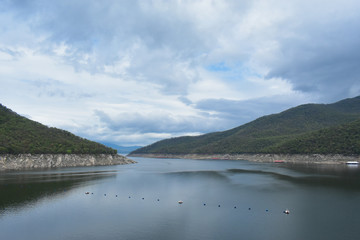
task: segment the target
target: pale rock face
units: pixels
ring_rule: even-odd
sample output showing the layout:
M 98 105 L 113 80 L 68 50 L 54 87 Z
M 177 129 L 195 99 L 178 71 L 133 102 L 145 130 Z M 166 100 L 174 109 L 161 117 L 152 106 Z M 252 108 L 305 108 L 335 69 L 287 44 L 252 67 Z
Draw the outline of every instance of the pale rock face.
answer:
M 211 155 L 201 154 L 131 154 L 131 156 L 136 157 L 162 158 L 174 158 L 197 159 L 213 159 L 236 160 L 245 160 L 257 162 L 273 162 L 277 160 L 282 160 L 289 163 L 314 164 L 343 164 L 349 161 L 360 161 L 360 156 L 356 155 L 349 156 L 338 154 L 281 154 L 215 154 Z
M 136 163 L 136 162 L 132 160 L 120 155 L 102 154 L 58 154 L 18 154 L 14 155 L 10 154 L 4 154 L 0 156 L 0 170 L 16 170 L 21 169 L 44 168 L 64 167 L 85 166 L 110 165 L 118 165 Z

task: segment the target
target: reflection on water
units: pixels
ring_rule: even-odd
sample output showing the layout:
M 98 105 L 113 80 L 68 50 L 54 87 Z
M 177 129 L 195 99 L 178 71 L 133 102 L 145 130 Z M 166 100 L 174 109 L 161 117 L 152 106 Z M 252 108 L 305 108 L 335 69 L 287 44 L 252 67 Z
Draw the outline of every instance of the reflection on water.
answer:
M 0 202 L 2 210 L 0 208 L 0 231 L 4 239 L 132 239 L 287 239 L 357 239 L 360 229 L 356 227 L 359 221 L 360 181 L 358 168 L 349 169 L 343 166 L 314 166 L 260 163 L 241 161 L 174 159 L 156 159 L 136 158 L 138 164 L 102 167 L 60 169 L 39 171 L 3 172 L 0 178 Z M 287 208 L 291 210 L 289 216 L 282 213 Z M 177 204 L 180 199 L 184 204 Z
M 345 168 L 342 166 L 314 166 L 302 166 L 298 164 L 296 165 L 292 165 L 291 170 L 297 170 L 308 174 L 304 176 L 293 176 L 279 173 L 275 172 L 270 172 L 258 170 L 233 169 L 229 169 L 229 172 L 240 174 L 250 174 L 269 175 L 280 180 L 290 182 L 296 184 L 302 184 L 314 187 L 315 186 L 335 188 L 346 189 L 350 189 L 356 191 L 360 191 L 360 171 L 354 168 L 352 169 Z M 290 166 L 285 166 L 288 168 Z
M 70 172 L 61 172 L 61 170 L 55 172 L 50 170 L 45 170 L 43 171 L 24 171 L 20 172 L 14 171 L 9 171 L 1 172 L 0 179 L 0 209 L 6 209 L 10 207 L 13 209 L 20 208 L 24 205 L 28 205 L 44 197 L 55 197 L 59 194 L 64 194 L 71 189 L 85 184 L 89 184 L 89 182 L 111 177 L 115 177 L 116 171 L 104 171 L 76 172 L 78 171 Z

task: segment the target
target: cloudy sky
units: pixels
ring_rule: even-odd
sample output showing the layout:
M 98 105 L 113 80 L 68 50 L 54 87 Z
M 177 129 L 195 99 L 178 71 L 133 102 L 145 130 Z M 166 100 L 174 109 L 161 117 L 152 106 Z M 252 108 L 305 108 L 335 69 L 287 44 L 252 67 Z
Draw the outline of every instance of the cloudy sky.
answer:
M 0 103 L 22 115 L 49 126 L 65 129 L 91 140 L 111 142 L 124 146 L 149 144 L 160 139 L 184 135 L 195 135 L 203 133 L 230 129 L 267 114 L 276 113 L 303 103 L 331 103 L 341 99 L 360 95 L 360 1 L 356 0 L 218 0 L 109 0 L 105 1 L 75 0 L 0 0 Z

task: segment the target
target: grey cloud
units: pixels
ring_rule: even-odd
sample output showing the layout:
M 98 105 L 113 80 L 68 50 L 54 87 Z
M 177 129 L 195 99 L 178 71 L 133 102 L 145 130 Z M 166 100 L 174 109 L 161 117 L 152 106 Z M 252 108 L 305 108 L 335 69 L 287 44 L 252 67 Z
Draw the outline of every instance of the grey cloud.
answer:
M 223 99 L 205 99 L 200 101 L 196 103 L 196 108 L 205 111 L 213 111 L 217 112 L 218 116 L 228 120 L 228 128 L 238 126 L 254 120 L 259 117 L 266 115 L 275 113 L 280 112 L 294 105 L 295 99 L 292 102 L 287 96 L 288 102 L 284 101 L 285 96 L 273 96 L 273 97 L 239 101 L 235 100 Z
M 9 48 L 0 48 L 0 52 L 3 52 L 15 58 L 22 56 L 22 53 L 19 51 L 15 51 Z
M 164 93 L 171 94 L 185 94 L 189 83 L 196 80 L 196 71 L 192 68 L 197 56 L 210 46 L 204 46 L 203 36 L 188 19 L 186 13 L 177 10 L 174 2 L 164 2 L 157 7 L 155 2 L 139 1 L 108 1 L 104 2 L 80 0 L 76 1 L 69 0 L 53 1 L 33 0 L 35 1 L 24 1 L 23 5 L 15 1 L 12 6 L 12 10 L 17 13 L 15 16 L 29 24 L 32 30 L 46 37 L 41 50 L 51 54 L 54 43 L 67 45 L 65 58 L 79 71 L 83 69 L 93 73 L 102 72 L 107 65 L 114 65 L 125 56 L 130 55 L 130 65 L 125 73 L 121 77 L 131 80 L 155 82 L 162 88 Z
M 26 80 L 20 81 L 23 83 L 29 86 L 30 89 L 40 98 L 44 97 L 57 98 L 63 98 L 71 100 L 76 100 L 84 98 L 91 98 L 95 96 L 95 94 L 86 92 L 84 92 L 80 89 L 75 89 L 74 91 L 73 87 L 54 79 L 39 79 L 37 80 Z
M 207 99 L 194 103 L 194 107 L 201 111 L 197 117 L 173 116 L 164 112 L 154 112 L 149 114 L 141 113 L 123 113 L 119 116 L 113 117 L 101 110 L 95 110 L 94 113 L 105 127 L 110 131 L 117 132 L 117 131 L 124 132 L 134 133 L 134 132 L 143 134 L 148 133 L 169 133 L 173 135 L 177 135 L 194 132 L 195 133 L 202 133 L 226 130 L 230 128 L 238 126 L 253 120 L 264 115 L 282 111 L 294 105 L 297 100 L 289 100 L 284 104 L 284 96 L 275 96 L 271 98 L 265 98 L 243 101 L 239 101 L 224 99 Z
M 298 27 L 286 30 L 287 33 L 291 32 L 295 32 L 294 37 L 289 37 L 279 36 L 278 41 L 280 47 L 278 55 L 274 55 L 267 64 L 271 70 L 267 77 L 280 77 L 286 79 L 293 84 L 294 89 L 304 92 L 308 92 L 319 95 L 323 101 L 333 101 L 360 94 L 360 90 L 356 93 L 352 90 L 354 86 L 358 84 L 360 77 L 360 11 L 353 14 L 349 12 L 349 15 L 335 16 L 331 14 L 321 17 L 310 15 L 319 13 L 315 12 L 304 18 Z M 341 9 L 344 7 L 340 5 L 337 8 Z
M 95 110 L 94 114 L 99 118 L 100 122 L 110 130 L 115 131 L 125 131 L 135 133 L 168 133 L 175 134 L 196 132 L 194 133 L 203 132 L 207 132 L 215 130 L 220 127 L 215 127 L 219 124 L 219 119 L 215 117 L 209 118 L 195 117 L 172 116 L 167 113 L 153 113 L 149 114 L 133 113 L 124 113 L 119 116 L 115 117 L 111 117 L 103 111 L 99 110 Z
M 172 1 L 110 0 L 106 1 L 70 0 L 53 1 L 43 0 L 0 0 L 0 20 L 1 29 L 0 50 L 10 56 L 21 58 L 20 49 L 35 51 L 32 55 L 56 55 L 53 59 L 63 65 L 71 65 L 80 72 L 85 71 L 101 77 L 108 73 L 114 79 L 128 80 L 140 84 L 147 82 L 153 83 L 151 91 L 161 91 L 159 95 L 169 94 L 180 96 L 178 100 L 187 105 L 186 109 L 192 108 L 194 116 L 182 116 L 178 113 L 161 112 L 161 106 L 152 105 L 153 113 L 109 113 L 99 110 L 93 112 L 102 125 L 92 131 L 110 136 L 114 132 L 119 133 L 134 132 L 144 136 L 148 133 L 164 133 L 172 135 L 193 132 L 206 132 L 223 130 L 240 125 L 263 115 L 281 111 L 304 102 L 290 96 L 278 96 L 242 101 L 225 99 L 204 99 L 195 103 L 187 98 L 188 86 L 200 79 L 205 83 L 209 79 L 221 82 L 228 88 L 239 92 L 239 96 L 251 96 L 251 91 L 257 91 L 256 85 L 246 78 L 250 75 L 261 78 L 267 70 L 266 78 L 279 77 L 290 83 L 293 93 L 298 91 L 321 102 L 331 102 L 342 98 L 360 95 L 360 22 L 359 1 L 273 1 L 229 0 L 225 1 Z M 38 75 L 47 79 L 23 82 L 24 93 L 46 99 L 60 99 L 75 100 L 94 97 L 93 93 L 75 89 L 76 85 L 67 85 L 55 80 L 56 76 Z M 109 93 L 106 99 L 99 95 L 93 102 L 117 105 L 120 98 Z M 208 70 L 207 66 L 214 66 L 224 62 L 228 68 L 226 73 Z M 200 7 L 194 8 L 193 3 L 203 3 L 217 5 L 208 11 Z M 62 56 L 56 51 L 63 43 L 66 47 Z M 33 78 L 24 72 L 20 79 Z M 127 63 L 117 71 L 117 63 Z M 192 99 L 198 99 L 197 93 L 191 92 Z M 272 87 L 265 86 L 260 92 L 264 92 Z M 93 88 L 90 80 L 88 90 Z
M 177 100 L 179 100 L 183 103 L 187 105 L 191 105 L 192 103 L 192 101 L 186 97 L 185 96 L 181 96 L 177 98 L 179 99 Z
M 198 73 L 192 66 L 194 60 L 191 59 L 187 60 L 179 58 L 177 54 L 170 49 L 163 49 L 156 51 L 145 48 L 137 51 L 133 60 L 133 64 L 128 68 L 128 72 L 138 81 L 147 81 L 157 83 L 162 89 L 165 94 L 172 94 L 176 95 L 179 94 L 183 95 L 187 93 L 187 87 L 192 82 L 197 81 L 198 77 Z
M 219 42 L 227 42 L 238 34 L 231 26 L 243 20 L 248 12 L 257 10 L 255 1 L 235 1 L 213 2 L 221 12 L 220 4 L 228 5 L 227 13 L 205 28 L 200 22 L 212 21 L 209 16 L 202 18 L 201 9 L 192 12 L 186 11 L 186 2 L 180 6 L 174 1 L 163 1 L 157 2 L 128 0 L 124 1 L 110 0 L 105 2 L 78 0 L 47 1 L 43 0 L 24 0 L 22 1 L 5 1 L 1 9 L 14 14 L 16 21 L 23 21 L 37 34 L 45 36 L 41 50 L 52 52 L 53 44 L 65 43 L 69 47 L 65 58 L 78 70 L 84 69 L 93 73 L 104 71 L 104 66 L 113 65 L 128 54 L 130 65 L 121 77 L 131 80 L 153 82 L 159 85 L 164 93 L 186 95 L 189 84 L 199 79 L 196 68 L 215 57 L 214 61 L 231 61 L 245 63 L 249 60 L 262 64 L 269 71 L 268 78 L 281 77 L 292 83 L 294 90 L 314 93 L 322 97 L 322 101 L 330 101 L 360 93 L 357 86 L 357 82 L 360 76 L 360 14 L 357 10 L 360 6 L 357 1 L 325 1 L 317 0 L 313 2 L 293 1 L 291 14 L 274 26 L 270 25 L 265 33 L 254 30 L 237 45 L 222 46 Z M 257 56 L 252 59 L 253 51 L 268 41 L 276 43 L 279 47 L 278 51 L 262 59 Z M 272 6 L 277 10 L 281 8 L 281 2 Z M 196 12 L 201 16 L 193 16 Z M 267 20 L 265 16 L 259 20 Z M 265 35 L 271 32 L 271 36 Z
M 88 53 L 94 51 L 99 55 L 105 46 L 110 49 L 105 54 L 116 58 L 119 50 L 124 50 L 131 46 L 136 41 L 144 42 L 149 49 L 154 49 L 166 47 L 180 49 L 182 55 L 192 55 L 200 49 L 202 45 L 200 34 L 194 29 L 193 24 L 184 17 L 181 12 L 176 11 L 174 3 L 164 2 L 161 5 L 167 6 L 167 10 L 159 10 L 153 2 L 135 1 L 131 0 L 125 1 L 118 1 L 114 0 L 105 2 L 80 0 L 74 1 L 70 0 L 54 1 L 32 0 L 34 1 L 20 1 L 24 4 L 19 4 L 15 1 L 12 8 L 20 18 L 28 21 L 32 28 L 40 33 L 45 32 L 51 42 L 64 42 L 72 46 L 77 46 L 74 50 Z

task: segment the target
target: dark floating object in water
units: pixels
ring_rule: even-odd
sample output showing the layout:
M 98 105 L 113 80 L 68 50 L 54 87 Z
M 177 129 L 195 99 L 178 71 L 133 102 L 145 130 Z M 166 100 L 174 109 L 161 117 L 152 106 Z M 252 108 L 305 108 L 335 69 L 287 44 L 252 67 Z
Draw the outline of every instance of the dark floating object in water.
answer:
M 85 192 L 85 194 L 89 194 L 89 192 Z
M 238 207 L 234 206 L 234 210 L 235 209 Z
M 128 198 L 130 199 L 132 197 L 129 196 Z
M 118 195 L 115 196 L 118 197 Z
M 179 200 L 178 203 L 181 204 L 184 202 L 181 200 Z
M 248 208 L 248 210 L 251 210 L 251 208 Z
M 91 193 L 92 195 L 94 194 L 92 193 Z
M 106 194 L 103 195 L 106 196 Z
M 206 203 L 202 204 L 205 206 L 206 206 Z
M 144 198 L 141 199 L 144 200 Z
M 266 213 L 267 212 L 270 210 L 266 209 Z
M 220 207 L 220 205 L 217 206 Z
M 157 201 L 160 201 L 158 198 Z
M 290 214 L 290 211 L 287 209 L 282 212 L 285 214 Z

